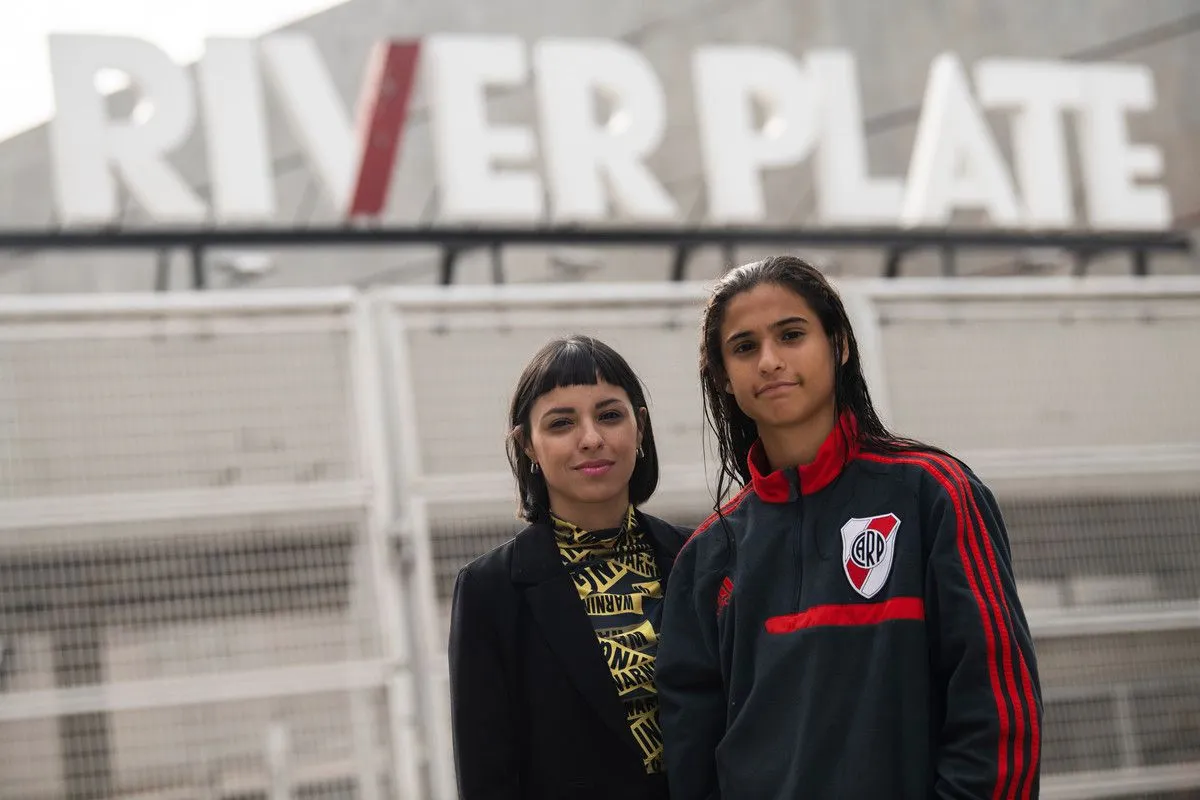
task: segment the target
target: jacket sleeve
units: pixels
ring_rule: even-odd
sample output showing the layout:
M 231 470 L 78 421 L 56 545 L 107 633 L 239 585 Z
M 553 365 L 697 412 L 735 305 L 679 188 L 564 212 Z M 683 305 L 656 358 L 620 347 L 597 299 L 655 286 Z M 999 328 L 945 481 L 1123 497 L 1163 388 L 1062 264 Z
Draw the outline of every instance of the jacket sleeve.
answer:
M 453 737 L 460 798 L 464 800 L 517 800 L 522 797 L 520 782 L 517 746 L 518 733 L 507 675 L 503 662 L 499 632 L 495 626 L 492 608 L 494 598 L 489 598 L 476 577 L 465 568 L 458 575 L 454 589 L 449 648 L 450 685 Z
M 697 587 L 697 542 L 692 542 L 680 552 L 669 579 L 664 606 L 656 668 L 667 775 L 672 800 L 720 800 L 715 751 L 726 729 L 725 696 L 720 667 L 716 625 L 716 594 Z
M 998 506 L 989 489 L 957 462 L 946 462 L 932 511 L 933 533 L 926 591 L 936 702 L 943 714 L 935 761 L 935 796 L 941 800 L 1012 798 L 1026 800 L 1039 797 L 1042 702 L 1036 662 L 1029 628 L 1016 591 L 1008 539 Z

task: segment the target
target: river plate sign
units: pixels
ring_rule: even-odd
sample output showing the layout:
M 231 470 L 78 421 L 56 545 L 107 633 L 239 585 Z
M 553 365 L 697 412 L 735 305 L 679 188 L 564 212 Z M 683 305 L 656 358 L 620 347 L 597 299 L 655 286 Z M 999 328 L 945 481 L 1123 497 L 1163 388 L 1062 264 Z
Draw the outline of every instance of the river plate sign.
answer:
M 614 217 L 662 224 L 683 219 L 679 204 L 646 162 L 663 146 L 667 125 L 691 127 L 699 143 L 707 225 L 755 225 L 768 217 L 763 174 L 812 160 L 818 223 L 827 226 L 939 226 L 957 210 L 975 210 L 1002 228 L 1159 230 L 1169 228 L 1172 216 L 1160 148 L 1131 140 L 1127 119 L 1156 107 L 1154 75 L 1138 64 L 986 59 L 968 67 L 954 53 L 939 54 L 930 65 L 908 169 L 902 177 L 870 173 L 855 56 L 846 50 L 822 49 L 796 54 L 754 44 L 699 46 L 690 57 L 690 88 L 694 119 L 669 119 L 663 79 L 642 53 L 621 41 L 548 37 L 530 43 L 515 36 L 435 35 L 416 40 L 378 42 L 371 54 L 353 112 L 339 94 L 314 41 L 304 34 L 282 33 L 258 39 L 212 39 L 194 70 L 177 64 L 150 42 L 124 37 L 56 34 L 49 44 L 58 112 L 50 131 L 58 212 L 66 225 L 105 225 L 118 218 L 121 185 L 155 221 L 211 225 L 271 222 L 278 214 L 266 100 L 270 92 L 291 135 L 331 203 L 349 219 L 380 217 L 385 207 L 408 124 L 410 100 L 419 89 L 426 104 L 441 222 L 590 223 Z M 132 116 L 112 119 L 94 78 L 105 68 L 127 73 L 140 98 Z M 203 198 L 168 158 L 200 126 L 204 136 L 207 198 Z M 531 86 L 536 105 L 528 121 L 502 123 L 488 117 L 488 93 Z M 1009 126 L 1012 161 L 1003 155 L 985 111 Z M 1083 202 L 1075 207 L 1068 151 L 1077 151 Z

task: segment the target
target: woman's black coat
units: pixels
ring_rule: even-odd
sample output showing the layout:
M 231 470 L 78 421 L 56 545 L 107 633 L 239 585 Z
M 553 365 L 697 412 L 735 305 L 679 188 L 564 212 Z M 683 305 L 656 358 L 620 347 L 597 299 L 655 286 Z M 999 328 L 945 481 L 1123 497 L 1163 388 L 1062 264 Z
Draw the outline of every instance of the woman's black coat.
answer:
M 665 775 L 647 775 L 590 619 L 561 560 L 550 523 L 534 523 L 506 543 L 461 569 L 455 586 L 449 655 L 455 755 L 460 792 L 463 800 L 546 798 L 620 798 L 624 800 L 661 800 L 667 797 Z M 664 586 L 674 559 L 689 532 L 638 511 L 641 528 L 653 542 Z

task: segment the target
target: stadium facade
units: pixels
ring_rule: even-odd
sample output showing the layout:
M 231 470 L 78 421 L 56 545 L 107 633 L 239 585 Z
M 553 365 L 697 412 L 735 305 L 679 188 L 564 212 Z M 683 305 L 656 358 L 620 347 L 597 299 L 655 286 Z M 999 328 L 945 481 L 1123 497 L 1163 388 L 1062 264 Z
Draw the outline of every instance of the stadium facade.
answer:
M 516 523 L 501 445 L 505 399 L 525 358 L 550 335 L 577 329 L 597 333 L 628 354 L 649 385 L 665 478 L 654 508 L 682 522 L 699 522 L 711 505 L 695 368 L 700 283 L 669 284 L 671 247 L 559 247 L 536 242 L 502 248 L 499 274 L 487 250 L 460 253 L 453 292 L 440 289 L 441 247 L 212 248 L 204 257 L 213 293 L 188 293 L 192 257 L 180 247 L 109 252 L 30 247 L 0 254 L 0 798 L 149 799 L 452 797 L 444 713 L 445 608 L 458 566 L 511 534 Z M 984 106 L 977 65 L 1003 59 L 1086 66 L 1144 66 L 1154 100 L 1128 116 L 1127 163 L 1100 165 L 1074 110 L 1060 131 L 1070 186 L 1042 214 L 1069 209 L 1064 228 L 1084 233 L 1125 226 L 1103 221 L 1101 183 L 1125 169 L 1128 225 L 1194 232 L 1200 207 L 1200 11 L 1195 2 L 725 2 L 492 3 L 351 1 L 283 30 L 306 35 L 319 58 L 227 44 L 227 66 L 249 55 L 262 82 L 264 148 L 220 149 L 256 126 L 236 117 L 214 124 L 205 114 L 246 101 L 246 89 L 189 71 L 192 118 L 166 160 L 209 227 L 341 226 L 359 196 L 387 197 L 378 219 L 353 220 L 353 227 L 464 224 L 447 211 L 483 199 L 446 196 L 447 159 L 436 130 L 436 89 L 458 73 L 431 58 L 438 35 L 488 37 L 505 59 L 524 52 L 528 75 L 486 101 L 489 123 L 530 132 L 494 146 L 526 153 L 510 170 L 542 187 L 499 225 L 533 228 L 568 204 L 541 118 L 556 111 L 534 69 L 540 42 L 613 43 L 639 53 L 662 89 L 662 141 L 643 160 L 658 186 L 596 212 L 587 195 L 574 198 L 584 226 L 703 226 L 748 211 L 755 194 L 709 196 L 722 168 L 734 186 L 739 172 L 705 148 L 695 53 L 720 45 L 774 48 L 809 70 L 808 54 L 841 50 L 853 57 L 869 174 L 877 182 L 911 177 L 922 123 L 943 54 L 953 53 L 970 97 Z M 1200 790 L 1200 491 L 1200 360 L 1200 288 L 1193 254 L 1154 255 L 1148 276 L 1132 276 L 1124 252 L 1093 260 L 1081 281 L 1060 251 L 1001 248 L 957 256 L 959 279 L 941 280 L 938 253 L 912 255 L 900 280 L 881 280 L 883 248 L 803 249 L 839 280 L 856 321 L 875 395 L 896 428 L 959 452 L 998 493 L 1047 688 L 1043 797 L 1190 797 Z M 0 232 L 94 229 L 105 198 L 84 191 L 65 214 L 59 147 L 45 126 L 0 143 Z M 348 129 L 294 117 L 341 102 L 347 121 L 389 56 L 399 76 L 406 50 L 378 50 L 382 40 L 422 43 L 388 188 L 359 184 L 336 144 Z M 819 156 L 796 145 L 762 173 L 762 201 L 752 224 L 825 229 L 838 224 Z M 168 190 L 144 196 L 119 182 L 112 225 L 126 231 L 197 224 L 165 215 Z M 1028 214 L 1022 164 L 1040 163 L 1013 133 L 1014 114 L 993 108 L 982 117 Z M 686 277 L 700 282 L 774 247 L 697 250 Z M 303 103 L 306 74 L 271 75 L 279 66 L 320 64 L 336 95 Z M 270 181 L 222 196 L 239 158 L 268 162 Z M 986 211 L 958 210 L 950 227 L 993 228 L 1005 209 L 1001 190 Z M 769 160 L 770 102 L 745 112 L 766 123 L 757 157 Z M 136 96 L 119 92 L 105 106 L 115 118 L 134 112 Z M 271 213 L 215 220 L 222 202 Z M 164 265 L 172 292 L 134 295 L 160 287 Z
M 1169 226 L 1190 231 L 1196 226 L 1197 121 L 1194 6 L 1187 2 L 1017 4 L 1000 9 L 977 3 L 681 3 L 542 6 L 454 3 L 443 6 L 353 0 L 280 31 L 308 36 L 317 59 L 310 64 L 295 46 L 263 47 L 248 55 L 210 48 L 226 71 L 195 69 L 184 87 L 163 79 L 162 114 L 179 105 L 180 122 L 160 139 L 166 162 L 198 213 L 182 215 L 207 226 L 227 224 L 221 187 L 229 183 L 234 205 L 270 210 L 252 219 L 278 225 L 342 224 L 348 211 L 343 162 L 354 156 L 315 141 L 338 138 L 333 116 L 368 112 L 378 45 L 388 40 L 423 43 L 384 201 L 364 224 L 411 225 L 496 217 L 473 207 L 487 199 L 457 197 L 448 175 L 477 167 L 467 150 L 492 147 L 498 163 L 528 185 L 495 201 L 513 207 L 508 221 L 584 220 L 585 224 L 660 221 L 690 227 L 722 219 L 722 204 L 739 206 L 738 161 L 761 163 L 762 199 L 757 211 L 723 218 L 768 225 L 817 227 L 874 205 L 862 196 L 834 197 L 847 172 L 826 168 L 828 152 L 850 159 L 861 135 L 868 181 L 896 184 L 917 171 L 917 128 L 934 122 L 939 57 L 951 56 L 982 114 L 1022 206 L 1051 227 L 1083 230 L 1123 227 L 1100 207 L 1098 180 L 1163 187 Z M 620 98 L 635 116 L 661 103 L 660 130 L 645 130 L 646 193 L 641 204 L 600 187 L 588 198 L 588 174 L 570 171 L 573 124 L 586 112 L 612 113 L 601 99 L 590 110 L 553 92 L 564 85 L 546 45 L 588 43 L 628 47 L 643 59 L 650 90 Z M 440 252 L 435 248 L 344 248 L 212 253 L 213 285 L 297 286 L 437 282 Z M 768 47 L 793 64 L 770 64 L 777 97 L 803 121 L 825 120 L 812 134 L 822 144 L 805 149 L 786 135 L 750 154 L 711 128 L 738 106 L 720 103 L 720 64 L 706 72 L 695 63 L 697 54 L 718 46 Z M 75 222 L 62 171 L 76 184 L 88 180 L 45 125 L 0 144 L 0 226 L 35 231 Z M 145 290 L 156 286 L 157 252 L 57 252 L 32 249 L 0 253 L 0 290 L 14 292 Z M 1135 148 L 1156 148 L 1157 154 L 1112 152 L 1080 135 L 1086 115 L 1057 75 L 1026 79 L 1015 100 L 1002 79 L 981 74 L 981 65 L 997 60 L 1145 69 L 1151 85 L 1129 91 L 1129 76 L 1075 93 L 1116 96 L 1122 136 Z M 531 248 L 506 248 L 502 267 L 509 282 L 662 280 L 669 274 L 670 252 L 664 249 Z M 504 132 L 473 142 L 462 117 L 436 111 L 477 61 L 488 62 L 487 124 Z M 161 225 L 172 206 L 149 202 L 117 180 L 112 212 L 92 223 L 128 227 Z M 973 252 L 956 264 L 962 274 L 1004 273 L 1020 267 L 1064 268 L 1054 252 Z M 1022 105 L 1038 82 L 1060 88 L 1041 92 L 1060 108 L 1035 153 L 1021 128 L 1038 115 Z M 818 251 L 836 273 L 858 276 L 881 272 L 879 251 Z M 64 138 L 104 139 L 88 129 L 84 100 L 64 90 Z M 757 251 L 717 252 L 697 252 L 689 276 L 702 279 L 717 273 L 726 259 L 749 259 Z M 488 253 L 464 253 L 458 282 L 490 282 L 494 277 Z M 56 48 L 60 84 L 70 84 L 69 67 L 87 63 L 86 47 L 67 41 Z M 490 37 L 481 47 L 437 57 L 437 36 Z M 1004 211 L 979 209 L 953 213 L 953 225 L 993 227 Z M 138 97 L 126 91 L 111 98 L 107 114 L 117 120 L 133 113 Z M 929 255 L 904 264 L 909 274 L 937 274 L 938 260 Z M 265 170 L 274 178 L 266 185 L 250 180 L 233 189 L 230 177 Z M 1153 263 L 1156 271 L 1186 271 L 1187 259 L 1168 256 Z M 178 287 L 188 284 L 188 254 L 173 252 Z M 749 116 L 790 113 L 760 96 Z M 1125 257 L 1091 266 L 1095 272 L 1128 270 Z M 759 61 L 726 61 L 725 71 L 768 68 Z M 1047 176 L 1060 146 L 1065 160 L 1062 178 Z M 831 49 L 844 53 L 852 63 L 829 66 Z

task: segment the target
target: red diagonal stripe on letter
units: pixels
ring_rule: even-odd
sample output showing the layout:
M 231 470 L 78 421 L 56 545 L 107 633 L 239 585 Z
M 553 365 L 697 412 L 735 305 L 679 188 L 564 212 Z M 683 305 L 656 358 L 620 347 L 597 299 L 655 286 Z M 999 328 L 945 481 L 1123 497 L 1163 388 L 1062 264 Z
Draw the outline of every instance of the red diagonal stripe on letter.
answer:
M 358 125 L 360 160 L 348 216 L 376 216 L 381 213 L 386 202 L 395 160 L 400 147 L 420 51 L 420 40 L 381 42 L 375 46 L 360 99 Z
M 883 535 L 885 539 L 890 537 L 897 524 L 897 519 L 891 515 L 883 515 L 873 519 L 869 525 Z

